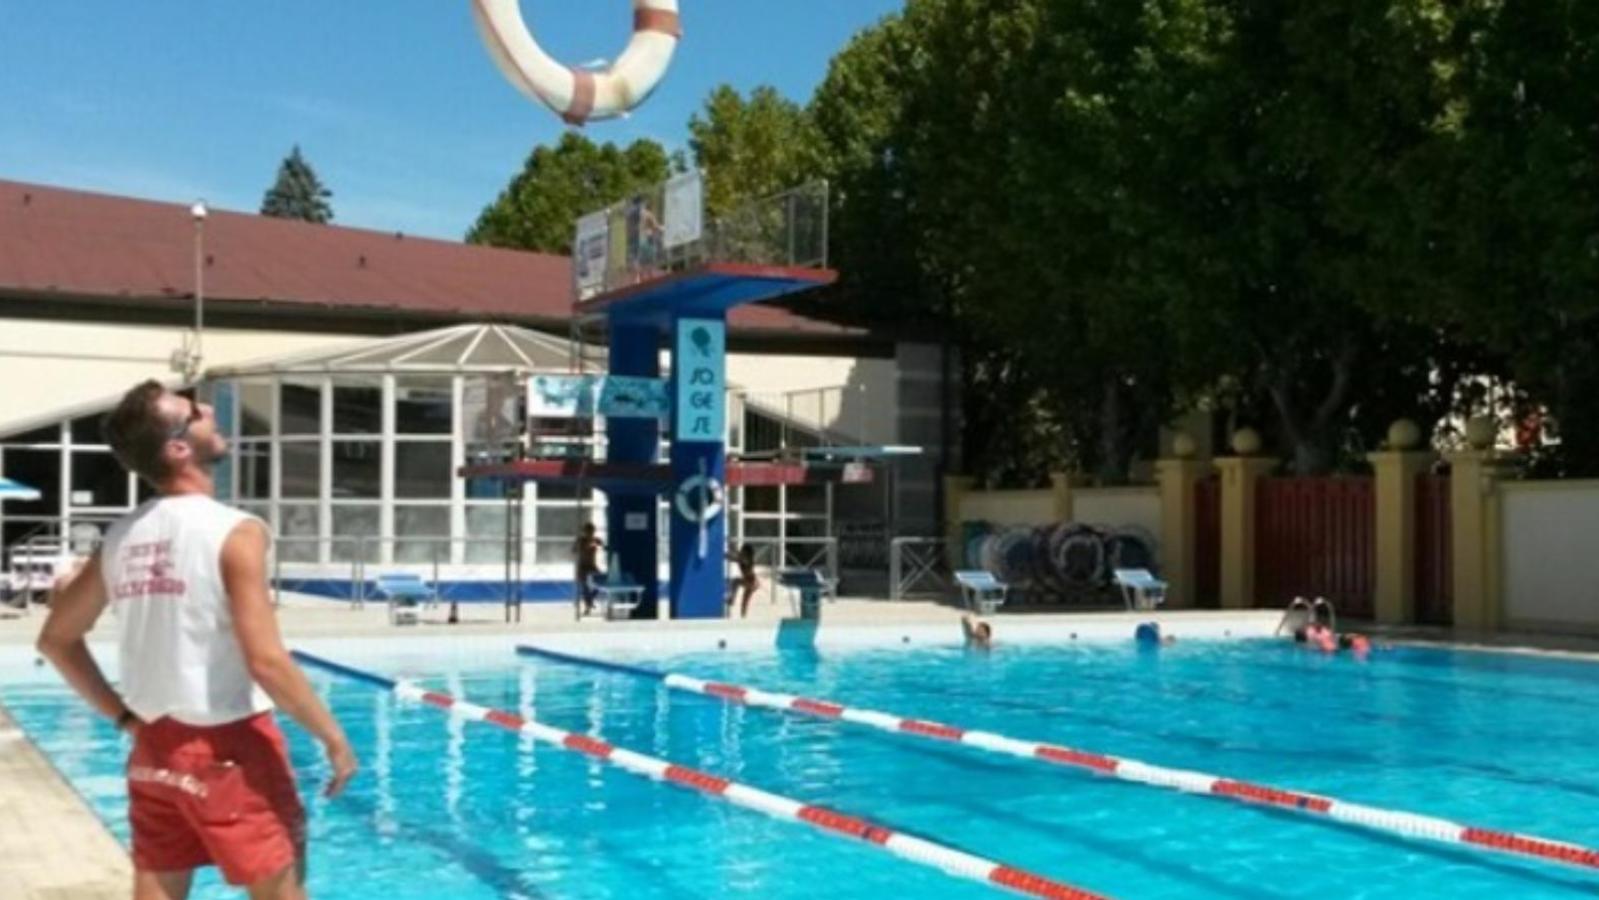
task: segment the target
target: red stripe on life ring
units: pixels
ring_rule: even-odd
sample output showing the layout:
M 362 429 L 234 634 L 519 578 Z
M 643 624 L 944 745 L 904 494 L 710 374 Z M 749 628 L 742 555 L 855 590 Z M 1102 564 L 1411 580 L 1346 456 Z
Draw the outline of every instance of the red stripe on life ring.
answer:
M 571 125 L 580 126 L 587 122 L 593 112 L 596 95 L 596 79 L 593 73 L 576 68 L 571 69 L 574 79 L 573 98 L 562 119 Z
M 677 39 L 682 37 L 682 29 L 680 15 L 671 11 L 648 8 L 639 8 L 635 10 L 634 32 L 648 31 L 662 33 Z

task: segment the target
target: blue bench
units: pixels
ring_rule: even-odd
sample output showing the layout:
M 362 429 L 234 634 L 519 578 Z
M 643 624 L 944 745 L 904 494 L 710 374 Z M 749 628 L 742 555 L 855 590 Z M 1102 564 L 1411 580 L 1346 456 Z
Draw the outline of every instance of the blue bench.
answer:
M 1007 601 L 1008 585 L 1000 581 L 991 573 L 985 570 L 959 570 L 954 573 L 956 581 L 962 590 L 963 600 L 967 608 L 981 615 L 991 615 Z
M 420 576 L 413 573 L 391 573 L 378 575 L 376 579 L 376 595 L 386 601 L 391 625 L 415 625 L 418 621 L 417 611 L 424 602 L 431 605 L 437 602 L 437 593 Z
M 1157 578 L 1146 569 L 1116 569 L 1113 574 L 1115 581 L 1121 589 L 1128 610 L 1150 610 L 1165 603 L 1167 583 Z

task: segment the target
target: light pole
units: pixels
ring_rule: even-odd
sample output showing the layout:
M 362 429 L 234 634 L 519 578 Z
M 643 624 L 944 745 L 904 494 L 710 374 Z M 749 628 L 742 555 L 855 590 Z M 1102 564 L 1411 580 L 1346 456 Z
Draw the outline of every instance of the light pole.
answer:
M 204 225 L 208 212 L 205 202 L 201 199 L 192 205 L 190 211 L 194 224 L 194 269 L 195 315 L 194 331 L 191 348 L 186 360 L 185 379 L 192 384 L 198 377 L 202 361 L 202 345 L 204 321 Z

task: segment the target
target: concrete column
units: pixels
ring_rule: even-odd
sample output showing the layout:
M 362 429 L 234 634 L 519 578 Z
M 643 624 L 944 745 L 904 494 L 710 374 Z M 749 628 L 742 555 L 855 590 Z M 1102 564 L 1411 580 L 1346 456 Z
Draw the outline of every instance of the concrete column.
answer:
M 1378 452 L 1367 455 L 1375 473 L 1375 613 L 1378 623 L 1387 625 L 1415 623 L 1416 619 L 1416 599 L 1414 590 L 1416 570 L 1416 484 L 1418 476 L 1430 465 L 1434 457 L 1432 453 L 1400 450 Z
M 1067 522 L 1072 521 L 1073 513 L 1073 505 L 1070 475 L 1066 473 L 1050 473 L 1052 500 L 1052 513 L 1054 522 Z
M 1168 583 L 1166 608 L 1193 608 L 1197 597 L 1196 514 L 1196 484 L 1213 469 L 1212 463 L 1193 459 L 1173 458 L 1156 461 L 1155 468 L 1161 503 L 1161 522 L 1159 555 L 1160 577 Z
M 1468 449 L 1445 455 L 1451 466 L 1451 500 L 1454 610 L 1453 619 L 1455 628 L 1466 631 L 1493 631 L 1500 627 L 1499 555 L 1499 512 L 1495 487 L 1497 476 L 1496 458 L 1492 450 Z
M 1256 497 L 1259 480 L 1271 471 L 1277 464 L 1275 460 L 1252 457 L 1226 457 L 1215 460 L 1215 466 L 1221 475 L 1220 607 L 1234 609 L 1253 608 L 1259 600 L 1255 592 L 1256 542 Z
M 957 475 L 946 475 L 944 479 L 944 495 L 945 507 L 944 513 L 946 546 L 948 550 L 948 563 L 953 570 L 964 567 L 963 555 L 964 551 L 961 541 L 962 508 L 966 494 L 971 492 L 976 483 L 974 477 Z

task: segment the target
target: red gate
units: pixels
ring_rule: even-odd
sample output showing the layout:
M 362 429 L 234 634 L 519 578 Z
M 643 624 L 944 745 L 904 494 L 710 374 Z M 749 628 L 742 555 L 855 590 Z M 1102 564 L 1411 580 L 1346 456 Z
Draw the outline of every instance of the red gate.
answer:
M 1374 486 L 1371 478 L 1341 477 L 1264 478 L 1259 484 L 1256 505 L 1256 600 L 1267 607 L 1281 607 L 1294 597 L 1324 597 L 1333 603 L 1340 614 L 1365 619 L 1373 615 L 1375 557 L 1374 548 Z
M 1422 624 L 1447 626 L 1453 623 L 1452 536 L 1452 510 L 1449 477 L 1424 474 L 1417 476 L 1415 504 L 1415 582 L 1416 620 Z
M 1198 481 L 1195 486 L 1195 591 L 1194 606 L 1201 608 L 1220 608 L 1220 479 L 1213 475 Z

